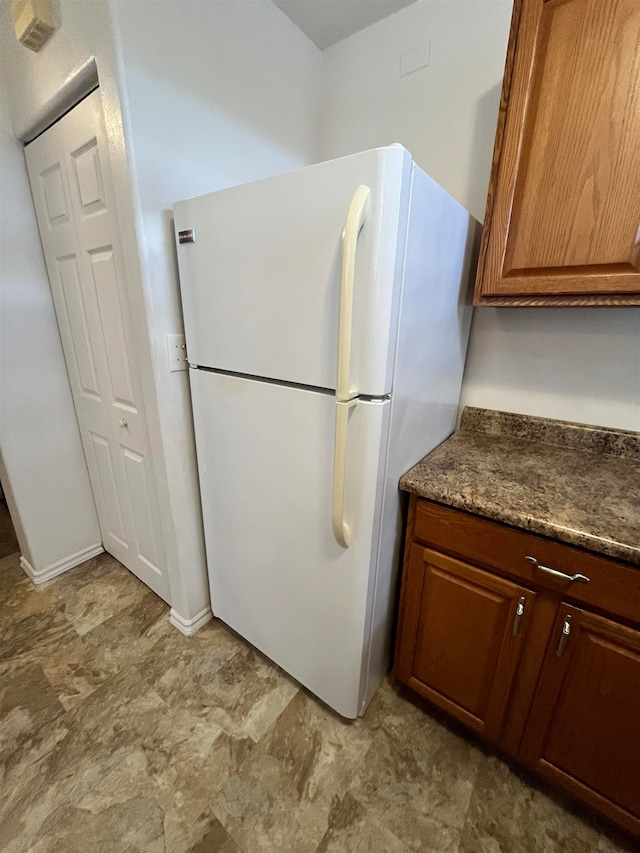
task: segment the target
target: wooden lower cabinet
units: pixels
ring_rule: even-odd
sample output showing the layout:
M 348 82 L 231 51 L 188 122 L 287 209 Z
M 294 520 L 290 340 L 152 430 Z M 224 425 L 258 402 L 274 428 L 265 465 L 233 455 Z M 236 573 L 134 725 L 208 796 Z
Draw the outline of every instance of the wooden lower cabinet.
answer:
M 403 646 L 396 672 L 399 679 L 491 741 L 496 742 L 499 737 L 513 680 L 520 657 L 523 638 L 535 595 L 532 591 L 469 564 L 451 558 L 416 544 L 412 548 L 407 567 L 409 574 L 407 600 L 413 604 L 406 630 L 414 635 Z
M 635 830 L 640 812 L 640 632 L 610 620 L 568 605 L 562 602 L 544 662 L 521 750 L 521 758 L 539 774 L 613 816 L 623 825 Z M 627 821 L 629 814 L 637 816 L 635 820 Z
M 574 795 L 633 834 L 640 835 L 640 588 L 640 571 L 607 559 L 586 555 L 575 571 L 588 565 L 592 575 L 588 596 L 597 608 L 601 583 L 604 614 L 585 609 L 571 596 L 584 597 L 587 584 L 567 581 L 522 566 L 518 550 L 542 552 L 548 540 L 412 497 L 403 576 L 394 674 L 402 682 L 555 785 Z M 625 591 L 620 612 L 637 614 L 636 623 L 618 620 L 612 609 L 611 587 Z M 462 553 L 470 540 L 492 542 L 497 550 L 481 560 L 474 544 L 473 562 Z M 580 551 L 551 542 L 564 567 L 582 558 Z M 470 539 L 464 535 L 465 516 L 476 534 Z M 428 540 L 431 518 L 437 549 Z M 500 566 L 500 554 L 510 555 Z M 446 542 L 446 530 L 453 532 Z

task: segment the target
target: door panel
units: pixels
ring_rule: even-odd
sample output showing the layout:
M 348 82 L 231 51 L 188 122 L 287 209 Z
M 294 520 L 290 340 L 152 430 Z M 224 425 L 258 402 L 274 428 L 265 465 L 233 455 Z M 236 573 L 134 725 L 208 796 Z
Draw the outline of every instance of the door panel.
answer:
M 406 224 L 411 158 L 399 145 L 347 157 L 175 204 L 176 230 L 195 229 L 195 242 L 177 245 L 188 356 L 192 364 L 322 388 L 335 389 L 342 232 L 351 200 L 359 184 L 371 188 L 371 209 L 358 241 L 353 315 L 352 384 L 360 393 L 378 397 L 390 391 L 395 326 Z
M 87 316 L 76 257 L 70 256 L 56 259 L 57 270 L 60 284 L 61 304 L 64 316 L 63 320 L 72 345 L 67 356 L 67 365 L 70 360 L 76 372 L 81 393 L 101 403 L 97 373 L 92 350 Z
M 60 163 L 56 163 L 49 168 L 43 171 L 39 176 L 45 203 L 46 222 L 50 229 L 69 222 L 69 212 L 64 188 Z
M 381 509 L 383 459 L 390 402 L 359 402 L 349 412 L 345 504 L 345 518 L 353 534 L 350 548 L 339 547 L 333 536 L 331 518 L 335 399 L 332 395 L 192 369 L 191 378 L 207 554 L 213 612 L 345 717 L 356 717 L 361 709 L 361 678 L 369 578 L 376 565 L 377 520 Z
M 106 351 L 109 374 L 114 403 L 132 410 L 136 409 L 131 372 L 124 327 L 124 314 L 118 279 L 115 268 L 113 247 L 106 247 L 99 250 L 89 252 L 98 305 L 100 326 Z
M 574 607 L 562 604 L 539 680 L 520 756 L 539 773 L 607 811 L 607 805 L 615 810 L 615 817 L 637 830 L 640 825 L 640 740 L 637 729 L 640 712 L 640 632 Z M 567 617 L 571 620 L 564 652 L 559 644 Z M 629 824 L 629 815 L 633 815 L 634 823 Z
M 155 489 L 151 470 L 149 438 L 138 373 L 136 368 L 128 301 L 99 92 L 94 92 L 25 149 L 35 206 L 77 414 L 98 513 L 104 547 L 167 601 L 169 590 Z
M 158 552 L 158 538 L 151 510 L 149 479 L 144 456 L 129 448 L 123 448 L 123 453 L 130 498 L 133 508 L 133 518 L 137 534 L 138 556 L 143 561 L 156 573 L 160 571 L 158 567 L 160 560 Z
M 98 475 L 98 483 L 103 505 L 103 515 L 106 515 L 106 524 L 109 535 L 123 548 L 127 549 L 126 535 L 124 527 L 120 499 L 113 468 L 111 448 L 108 439 L 102 436 L 91 433 L 92 448 Z
M 558 297 L 592 293 L 619 295 L 640 292 L 640 150 L 637 131 L 640 100 L 640 6 L 636 0 L 564 0 L 560 2 L 521 0 L 515 57 L 508 95 L 509 99 L 492 209 L 487 224 L 486 251 L 479 270 L 482 297 L 549 295 Z
M 418 545 L 413 545 L 410 552 L 405 609 L 399 636 L 399 653 L 396 673 L 399 679 L 491 740 L 498 740 L 536 596 L 532 591 L 473 566 Z
M 93 138 L 77 151 L 72 153 L 74 172 L 82 213 L 86 215 L 93 215 L 106 209 L 105 195 L 96 138 Z

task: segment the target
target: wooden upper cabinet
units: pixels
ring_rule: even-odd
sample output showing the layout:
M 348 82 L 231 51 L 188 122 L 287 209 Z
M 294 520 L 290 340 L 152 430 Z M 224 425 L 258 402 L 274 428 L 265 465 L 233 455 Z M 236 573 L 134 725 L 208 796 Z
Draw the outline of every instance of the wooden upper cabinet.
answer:
M 475 305 L 526 304 L 640 304 L 640 0 L 515 0 L 475 296 Z

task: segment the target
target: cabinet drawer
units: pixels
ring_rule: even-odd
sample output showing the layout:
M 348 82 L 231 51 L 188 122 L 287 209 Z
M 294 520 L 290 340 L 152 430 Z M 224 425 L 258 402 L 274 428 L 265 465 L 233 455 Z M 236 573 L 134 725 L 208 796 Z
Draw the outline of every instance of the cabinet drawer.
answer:
M 586 604 L 640 625 L 640 570 L 616 561 L 473 515 L 422 499 L 417 499 L 413 536 L 437 550 L 470 560 L 535 587 L 549 589 L 560 593 L 564 599 Z M 549 567 L 569 575 L 582 574 L 590 579 L 588 583 L 563 580 L 540 570 L 527 560 L 527 556 L 534 557 L 542 566 Z

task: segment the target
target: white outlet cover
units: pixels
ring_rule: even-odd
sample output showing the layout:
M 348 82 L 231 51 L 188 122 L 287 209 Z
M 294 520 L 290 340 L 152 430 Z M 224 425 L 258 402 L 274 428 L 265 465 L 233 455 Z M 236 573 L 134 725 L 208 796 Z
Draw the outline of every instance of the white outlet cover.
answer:
M 169 366 L 171 372 L 187 370 L 188 364 L 186 351 L 185 336 L 181 334 L 167 334 L 166 336 Z

